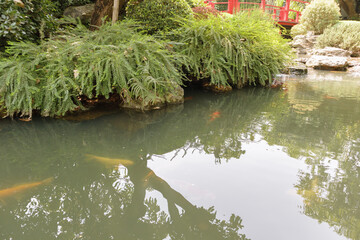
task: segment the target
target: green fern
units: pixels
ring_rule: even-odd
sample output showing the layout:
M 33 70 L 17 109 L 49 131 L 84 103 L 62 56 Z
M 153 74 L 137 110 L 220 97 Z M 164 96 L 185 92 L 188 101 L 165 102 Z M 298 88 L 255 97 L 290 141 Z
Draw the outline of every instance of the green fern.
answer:
M 64 32 L 38 46 L 31 43 L 15 43 L 7 49 L 8 58 L 0 61 L 0 98 L 4 103 L 4 108 L 9 116 L 19 114 L 31 116 L 33 110 L 39 110 L 43 116 L 63 115 L 68 112 L 82 106 L 78 98 L 83 95 L 90 99 L 102 96 L 107 98 L 112 94 L 126 94 L 125 101 L 139 101 L 144 104 L 164 99 L 166 94 L 173 91 L 175 87 L 181 84 L 182 75 L 177 68 L 183 58 L 173 51 L 167 49 L 168 43 L 137 32 L 136 23 L 125 21 L 114 25 L 105 25 L 97 31 L 92 32 L 80 25 L 71 31 Z
M 214 17 L 210 16 L 208 19 L 196 20 L 185 20 L 181 29 L 173 35 L 174 39 L 184 44 L 178 46 L 178 51 L 187 56 L 189 60 L 187 67 L 191 70 L 191 74 L 200 79 L 210 78 L 210 83 L 217 85 L 236 85 L 239 87 L 246 85 L 264 85 L 268 83 L 272 80 L 273 75 L 278 73 L 291 58 L 290 47 L 286 44 L 287 40 L 282 39 L 277 28 L 274 26 L 274 22 L 266 15 L 255 11 L 249 14 L 247 13 L 239 13 L 230 18 Z

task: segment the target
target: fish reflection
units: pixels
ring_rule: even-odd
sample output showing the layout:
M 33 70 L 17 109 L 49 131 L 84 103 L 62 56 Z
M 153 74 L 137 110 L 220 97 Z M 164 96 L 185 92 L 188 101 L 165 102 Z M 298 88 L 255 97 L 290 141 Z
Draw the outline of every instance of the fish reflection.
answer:
M 84 155 L 89 159 L 93 159 L 99 162 L 104 164 L 105 165 L 110 167 L 112 166 L 121 165 L 126 166 L 124 167 L 130 166 L 134 164 L 134 162 L 130 160 L 117 158 L 110 158 L 104 157 L 88 154 Z
M 6 198 L 15 196 L 28 190 L 39 186 L 42 185 L 51 183 L 53 180 L 53 178 L 52 177 L 41 181 L 23 184 L 9 188 L 1 190 L 0 191 L 0 200 L 4 200 Z

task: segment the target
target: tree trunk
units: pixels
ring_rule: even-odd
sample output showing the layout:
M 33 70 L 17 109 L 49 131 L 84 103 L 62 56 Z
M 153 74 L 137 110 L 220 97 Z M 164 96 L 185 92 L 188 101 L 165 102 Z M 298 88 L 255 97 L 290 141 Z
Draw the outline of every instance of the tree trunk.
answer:
M 118 20 L 119 12 L 119 0 L 114 0 L 114 3 L 112 17 L 112 24 L 113 24 Z
M 100 26 L 103 24 L 103 20 L 106 16 L 106 21 L 110 21 L 112 18 L 112 14 L 113 10 L 114 0 L 96 0 L 95 5 L 95 9 L 93 14 L 91 20 L 90 24 L 92 25 L 91 28 L 93 30 L 98 29 L 96 28 Z M 119 0 L 119 4 L 120 14 L 124 14 L 124 11 L 126 4 L 128 0 Z
M 353 18 L 358 17 L 358 15 L 356 11 L 356 0 L 339 0 L 340 8 L 345 12 L 347 16 L 343 16 L 349 18 Z

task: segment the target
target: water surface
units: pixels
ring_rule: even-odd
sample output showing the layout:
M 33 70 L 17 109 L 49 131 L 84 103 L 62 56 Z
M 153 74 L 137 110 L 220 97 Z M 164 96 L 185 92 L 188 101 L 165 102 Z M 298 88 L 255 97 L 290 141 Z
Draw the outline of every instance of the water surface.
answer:
M 103 116 L 83 121 L 38 118 L 30 122 L 0 120 L 0 240 L 44 239 L 232 239 L 277 240 L 300 239 L 360 239 L 360 78 L 345 74 L 317 71 L 306 77 L 285 77 L 286 85 L 284 90 L 252 88 L 219 95 L 197 90 L 188 90 L 185 103 L 162 110 L 145 113 L 126 111 L 109 112 Z M 102 115 L 101 110 L 93 115 Z

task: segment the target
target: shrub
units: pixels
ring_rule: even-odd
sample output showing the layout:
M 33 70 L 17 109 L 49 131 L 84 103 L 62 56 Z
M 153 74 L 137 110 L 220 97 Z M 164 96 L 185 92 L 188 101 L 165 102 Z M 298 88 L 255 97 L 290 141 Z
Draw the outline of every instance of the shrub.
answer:
M 7 114 L 11 116 L 18 113 L 31 116 L 33 110 L 39 110 L 43 116 L 62 115 L 81 106 L 79 97 L 84 96 L 91 99 L 103 96 L 107 98 L 112 94 L 120 94 L 124 101 L 128 103 L 139 101 L 143 104 L 162 101 L 167 94 L 175 91 L 175 87 L 181 83 L 181 76 L 174 64 L 179 60 L 173 52 L 166 50 L 167 43 L 155 40 L 152 36 L 138 34 L 129 22 L 123 22 L 112 26 L 106 24 L 97 31 L 92 32 L 81 26 L 73 31 L 38 45 L 31 43 L 14 43 L 6 50 L 10 58 L 5 58 L 0 61 L 0 102 L 3 101 Z
M 210 15 L 216 16 L 220 14 L 221 13 L 217 10 L 207 6 L 203 6 L 201 7 L 196 7 L 192 9 L 194 13 L 194 17 L 197 19 L 201 19 L 208 18 L 209 14 Z
M 302 13 L 301 20 L 300 18 L 300 23 L 306 31 L 313 31 L 317 34 L 322 34 L 325 29 L 329 26 L 334 25 L 339 19 L 340 13 L 340 9 L 337 3 L 333 0 L 314 0 L 306 7 Z
M 185 0 L 145 0 L 141 1 L 135 0 L 129 0 L 127 5 L 126 12 L 127 18 L 136 20 L 141 22 L 145 24 L 145 28 L 149 33 L 153 33 L 159 31 L 168 31 L 177 27 L 181 24 L 175 18 L 187 18 L 193 14 L 190 7 Z
M 203 6 L 205 5 L 202 0 L 186 0 L 186 1 L 189 5 L 191 8 Z
M 267 16 L 260 12 L 255 11 L 251 13 L 239 13 L 230 18 L 210 16 L 206 19 L 198 20 L 187 20 L 182 27 L 178 31 L 177 40 L 183 44 L 178 51 L 180 51 L 189 58 L 188 68 L 190 73 L 199 79 L 204 79 L 209 78 L 211 84 L 224 86 L 231 84 L 240 87 L 247 84 L 252 85 L 260 84 L 263 85 L 271 81 L 273 75 L 279 72 L 290 59 L 290 48 L 287 43 L 287 40 L 283 39 L 279 33 L 279 29 L 275 27 L 274 22 Z
M 94 2 L 96 1 L 94 0 L 58 0 L 55 2 L 57 2 L 59 9 L 60 14 L 62 14 L 62 13 L 67 7 L 72 6 L 79 6 L 87 4 Z
M 360 22 L 356 21 L 341 21 L 333 26 L 326 29 L 323 34 L 318 37 L 316 47 L 322 48 L 327 47 L 339 47 L 343 49 L 351 51 L 354 53 L 360 52 Z
M 294 26 L 291 29 L 291 36 L 304 35 L 308 32 L 307 31 L 304 25 L 302 24 L 298 24 Z
M 0 0 L 0 47 L 5 45 L 7 41 L 15 41 L 26 40 L 35 41 L 39 39 L 42 34 L 47 34 L 55 29 L 56 25 L 53 15 L 56 11 L 56 4 L 48 0 L 22 0 L 23 6 L 20 1 L 17 6 L 13 0 Z

